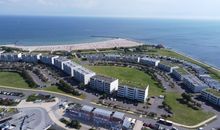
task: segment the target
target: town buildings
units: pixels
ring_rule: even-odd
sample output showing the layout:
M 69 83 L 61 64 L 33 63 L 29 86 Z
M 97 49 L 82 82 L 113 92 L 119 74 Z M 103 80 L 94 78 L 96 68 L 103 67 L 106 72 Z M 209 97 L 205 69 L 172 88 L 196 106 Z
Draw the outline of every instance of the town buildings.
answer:
M 21 58 L 22 54 L 20 53 L 16 54 L 18 53 L 1 53 L 0 56 L 0 61 L 7 62 L 17 62 L 21 60 Z
M 92 71 L 81 66 L 79 66 L 75 68 L 74 71 L 74 79 L 75 79 L 80 82 L 84 84 L 85 85 L 87 85 L 89 82 L 91 77 L 95 75 L 96 75 L 96 73 Z
M 74 71 L 79 65 L 73 62 L 68 61 L 70 62 L 65 62 L 63 65 L 63 70 L 64 72 L 72 77 L 74 77 Z
M 175 68 L 174 70 L 173 68 L 172 74 L 177 80 L 182 81 L 184 76 L 190 74 L 183 68 Z
M 163 62 L 161 62 L 158 64 L 158 68 L 169 73 L 172 73 L 173 71 L 173 69 L 175 69 L 179 67 L 174 64 L 169 62 L 161 61 Z
M 147 87 L 145 88 L 147 89 L 143 89 L 131 87 L 125 85 L 121 86 L 121 85 L 118 87 L 117 96 L 133 100 L 136 100 L 141 102 L 145 102 L 147 101 L 148 93 L 149 86 Z
M 161 61 L 156 59 L 145 57 L 141 58 L 140 59 L 140 64 L 151 66 L 158 66 L 158 65 L 160 62 Z
M 94 75 L 96 76 L 91 77 L 90 83 L 90 87 L 101 92 L 106 92 L 104 93 L 110 94 L 115 91 L 118 90 L 118 79 L 113 78 L 99 75 Z
M 37 63 L 40 59 L 41 54 L 22 54 L 21 59 L 21 61 L 31 63 Z
M 220 106 L 220 91 L 216 89 L 209 88 L 207 89 L 202 90 L 201 94 L 202 98 L 215 105 Z
M 54 61 L 54 66 L 61 70 L 64 70 L 64 63 L 70 62 L 72 60 L 67 59 L 64 57 L 57 57 L 59 58 L 55 58 Z
M 183 84 L 190 90 L 195 93 L 199 93 L 200 92 L 204 89 L 208 87 L 207 85 L 200 80 L 195 76 L 188 74 L 190 75 L 187 75 L 183 76 Z
M 40 62 L 45 63 L 43 64 L 54 65 L 54 59 L 58 58 L 59 56 L 45 55 L 41 55 L 40 58 Z

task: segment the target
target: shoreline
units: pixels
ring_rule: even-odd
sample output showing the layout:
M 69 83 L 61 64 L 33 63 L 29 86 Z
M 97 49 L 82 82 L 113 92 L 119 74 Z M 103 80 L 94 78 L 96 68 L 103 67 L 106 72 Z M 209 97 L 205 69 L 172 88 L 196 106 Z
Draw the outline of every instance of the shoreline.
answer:
M 204 66 L 209 67 L 215 70 L 220 72 L 220 69 L 217 67 L 213 65 L 211 65 L 208 63 L 203 62 L 197 59 L 182 52 L 177 51 L 177 50 L 172 49 L 168 49 L 180 55 L 185 56 L 185 57 L 195 61 L 196 62 L 197 62 L 204 65 Z
M 119 39 L 105 40 L 107 41 L 90 42 L 83 43 L 71 44 L 66 44 L 54 45 L 36 46 L 24 46 L 9 44 L 11 45 L 0 45 L 2 47 L 9 47 L 16 48 L 28 51 L 65 51 L 82 50 L 89 50 L 104 49 L 108 49 L 116 47 L 132 47 L 136 46 L 143 45 L 143 43 L 130 40 L 118 38 Z

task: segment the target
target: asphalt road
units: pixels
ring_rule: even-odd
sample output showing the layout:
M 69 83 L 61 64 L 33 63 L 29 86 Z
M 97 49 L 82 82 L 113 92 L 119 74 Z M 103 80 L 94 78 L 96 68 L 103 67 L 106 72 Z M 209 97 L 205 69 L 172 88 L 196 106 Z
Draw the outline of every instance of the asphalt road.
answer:
M 42 130 L 53 124 L 53 123 L 49 117 L 47 113 L 44 109 L 40 108 L 23 108 L 18 110 L 21 112 L 13 116 L 13 118 L 10 122 L 9 120 L 10 123 L 15 125 L 16 127 L 12 130 L 25 130 L 29 129 L 36 130 Z

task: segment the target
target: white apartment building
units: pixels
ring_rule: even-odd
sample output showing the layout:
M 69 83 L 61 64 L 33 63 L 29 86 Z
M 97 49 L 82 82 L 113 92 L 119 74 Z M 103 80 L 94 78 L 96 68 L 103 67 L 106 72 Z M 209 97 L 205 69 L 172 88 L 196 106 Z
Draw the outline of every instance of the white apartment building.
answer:
M 84 84 L 85 85 L 89 83 L 91 77 L 95 75 L 96 75 L 95 72 L 89 70 L 81 66 L 80 66 L 74 69 L 74 78 L 78 81 Z
M 118 79 L 113 78 L 99 75 L 94 75 L 96 76 L 91 77 L 90 83 L 90 87 L 101 92 L 104 92 L 108 94 L 112 93 L 114 91 L 118 90 L 118 83 L 119 85 Z
M 22 54 L 20 53 L 16 54 L 18 53 L 1 53 L 0 56 L 0 61 L 7 62 L 17 62 L 21 60 L 21 58 Z
M 161 61 L 156 59 L 145 57 L 141 58 L 140 59 L 140 64 L 151 66 L 158 66 L 158 65 L 160 62 Z
M 54 59 L 58 58 L 59 56 L 43 55 L 40 56 L 40 61 L 45 64 L 54 65 Z
M 54 66 L 55 66 L 60 69 L 63 70 L 64 70 L 64 63 L 70 62 L 72 60 L 67 59 L 64 57 L 58 57 L 60 58 L 55 58 L 54 61 Z
M 207 89 L 202 90 L 201 94 L 202 98 L 215 105 L 220 106 L 220 91 L 216 89 L 209 88 Z
M 183 84 L 190 90 L 195 93 L 199 93 L 200 92 L 204 89 L 208 87 L 207 85 L 200 80 L 195 76 L 191 75 L 186 75 L 184 76 L 183 77 Z
M 40 60 L 40 58 L 41 54 L 22 54 L 21 59 L 23 62 L 36 63 Z
M 175 68 L 174 70 L 173 68 L 172 74 L 177 80 L 182 81 L 184 76 L 189 74 L 189 72 L 182 68 Z
M 147 101 L 149 86 L 144 89 L 135 88 L 127 86 L 123 85 L 125 86 L 120 86 L 118 87 L 117 96 L 127 98 L 132 100 L 136 100 L 141 102 L 145 102 Z
M 158 64 L 158 68 L 169 73 L 172 73 L 174 69 L 180 68 L 179 67 L 169 62 L 161 62 Z
M 67 62 L 66 61 L 63 65 L 63 70 L 64 72 L 72 77 L 74 77 L 74 71 L 79 65 L 71 61 Z

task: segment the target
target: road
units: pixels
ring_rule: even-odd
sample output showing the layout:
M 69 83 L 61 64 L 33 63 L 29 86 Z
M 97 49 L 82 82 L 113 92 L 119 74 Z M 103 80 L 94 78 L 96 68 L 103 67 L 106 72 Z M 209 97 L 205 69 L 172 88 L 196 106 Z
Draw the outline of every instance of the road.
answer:
M 71 96 L 64 94 L 62 94 L 54 92 L 46 91 L 42 90 L 38 90 L 24 89 L 16 88 L 5 86 L 0 86 L 1 87 L 5 88 L 4 89 L 16 91 L 22 91 L 24 93 L 33 94 L 31 93 L 36 93 L 49 94 L 59 98 L 59 99 L 63 100 L 74 101 L 72 102 L 81 104 L 85 105 L 89 105 L 97 108 L 107 109 L 111 111 L 114 109 L 112 108 L 111 108 L 100 105 L 90 102 L 87 101 L 89 100 L 85 100 Z M 155 124 L 156 122 L 155 120 L 147 118 L 143 118 L 133 114 L 126 112 L 125 111 L 126 115 L 126 116 L 134 118 L 145 122 Z M 180 130 L 185 130 L 185 128 L 176 126 Z M 210 126 L 213 124 L 208 125 L 213 128 L 215 126 Z M 55 117 L 54 114 L 53 117 Z M 216 122 L 215 120 L 214 122 Z M 165 125 L 164 127 L 166 127 Z

